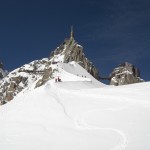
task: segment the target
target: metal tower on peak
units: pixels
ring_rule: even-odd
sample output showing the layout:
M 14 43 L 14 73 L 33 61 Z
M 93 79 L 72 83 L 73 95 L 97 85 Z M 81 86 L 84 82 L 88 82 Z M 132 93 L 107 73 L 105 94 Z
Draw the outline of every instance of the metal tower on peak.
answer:
M 70 39 L 74 39 L 74 35 L 73 26 L 71 26 L 71 28 Z

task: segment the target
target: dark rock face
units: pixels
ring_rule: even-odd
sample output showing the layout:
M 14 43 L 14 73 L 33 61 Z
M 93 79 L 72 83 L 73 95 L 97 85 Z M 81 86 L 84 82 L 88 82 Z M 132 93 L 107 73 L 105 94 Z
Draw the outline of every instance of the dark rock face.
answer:
M 3 64 L 4 63 L 0 62 L 0 68 L 3 69 Z
M 4 70 L 3 64 L 4 63 L 0 62 L 0 80 L 5 77 L 8 73 L 8 72 Z
M 52 68 L 47 69 L 45 70 L 43 75 L 42 78 L 43 79 L 38 80 L 38 82 L 36 84 L 35 88 L 39 87 L 46 83 L 50 78 L 51 76 L 52 78 Z
M 70 39 L 65 39 L 65 41 L 57 48 L 53 51 L 52 51 L 49 59 L 55 58 L 55 55 L 57 58 L 57 55 L 64 55 L 64 57 L 63 62 L 66 63 L 73 61 L 77 62 L 85 69 L 94 77 L 98 80 L 99 80 L 99 73 L 97 69 L 93 64 L 93 63 L 88 60 L 85 56 L 84 51 L 83 53 L 83 48 L 82 46 L 77 44 L 72 36 L 71 38 L 70 36 Z
M 134 83 L 143 82 L 144 80 L 140 78 L 140 72 L 138 68 L 137 68 L 133 65 L 127 62 L 126 62 L 122 64 L 121 64 L 116 68 L 114 69 L 110 75 L 110 85 L 116 85 L 114 86 L 123 85 L 130 84 Z

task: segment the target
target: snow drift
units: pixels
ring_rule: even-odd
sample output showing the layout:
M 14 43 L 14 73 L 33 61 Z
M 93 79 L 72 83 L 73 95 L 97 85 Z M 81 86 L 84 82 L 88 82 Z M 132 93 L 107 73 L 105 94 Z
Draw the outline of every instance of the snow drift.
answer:
M 97 81 L 75 62 L 68 64 L 59 63 L 52 67 L 58 67 L 58 71 L 54 75 L 55 77 L 60 76 L 63 81 L 55 83 L 55 80 L 50 80 L 42 86 L 36 89 L 32 88 L 32 87 L 22 91 L 8 104 L 1 106 L 0 111 L 0 149 L 5 150 L 34 150 L 32 149 L 41 150 L 71 150 L 124 150 L 142 150 L 140 149 L 149 150 L 150 148 L 150 102 L 150 82 L 141 83 L 117 87 L 111 86 L 105 86 L 101 83 Z

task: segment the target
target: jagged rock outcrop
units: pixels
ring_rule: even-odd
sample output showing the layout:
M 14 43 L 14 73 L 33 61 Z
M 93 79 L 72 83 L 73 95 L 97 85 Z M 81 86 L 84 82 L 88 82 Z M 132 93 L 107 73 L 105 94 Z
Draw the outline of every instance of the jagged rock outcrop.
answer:
M 40 86 L 44 84 L 47 80 L 51 78 L 52 68 L 50 68 L 50 64 L 52 63 L 47 60 L 49 59 L 44 59 L 40 60 L 37 60 L 23 66 L 11 72 L 4 78 L 0 81 L 0 104 L 4 104 L 13 99 L 14 97 L 15 96 L 23 90 L 24 90 L 24 92 L 29 88 L 35 88 Z M 38 84 L 39 83 L 41 84 Z M 34 87 L 31 87 L 32 86 Z
M 1 62 L 0 62 L 0 80 L 5 77 L 8 73 L 5 69 L 4 71 L 3 63 Z
M 52 78 L 52 68 L 49 68 L 45 70 L 43 74 L 42 79 L 38 80 L 38 82 L 36 84 L 35 88 L 36 88 L 43 85 L 45 83 L 51 78 Z
M 77 62 L 85 69 L 94 77 L 99 80 L 99 73 L 97 69 L 93 64 L 93 63 L 88 60 L 85 56 L 84 52 L 83 51 L 83 47 L 76 42 L 73 36 L 73 31 L 71 31 L 71 35 L 69 39 L 65 39 L 63 43 L 53 51 L 51 53 L 49 59 L 53 59 L 53 63 L 57 62 L 58 61 L 57 59 L 58 55 L 62 56 L 63 59 L 61 61 L 65 63 L 67 63 L 73 61 Z
M 143 82 L 144 80 L 140 78 L 140 72 L 138 68 L 137 68 L 133 65 L 127 62 L 126 62 L 122 64 L 121 64 L 116 68 L 114 69 L 110 75 L 110 85 L 116 85 L 114 86 L 123 85 L 130 84 L 134 83 Z

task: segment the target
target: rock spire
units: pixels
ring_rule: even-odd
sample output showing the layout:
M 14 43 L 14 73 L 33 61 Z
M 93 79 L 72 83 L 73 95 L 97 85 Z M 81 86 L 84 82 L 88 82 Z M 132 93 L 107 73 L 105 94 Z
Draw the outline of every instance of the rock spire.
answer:
M 74 35 L 73 26 L 71 26 L 70 38 L 71 40 L 74 39 Z
M 62 56 L 63 59 L 61 61 L 65 63 L 67 63 L 73 61 L 77 62 L 85 69 L 94 77 L 99 80 L 99 73 L 97 69 L 93 64 L 93 63 L 88 60 L 85 55 L 83 51 L 83 47 L 76 42 L 74 38 L 74 36 L 73 25 L 71 28 L 70 38 L 69 39 L 65 39 L 63 43 L 53 51 L 51 53 L 49 59 L 53 59 L 54 61 L 58 61 L 57 58 L 58 56 Z

